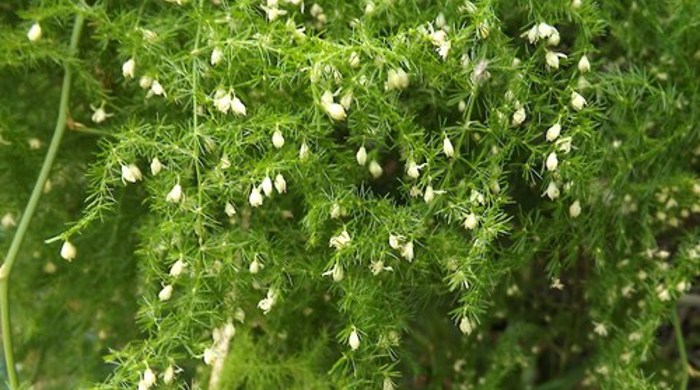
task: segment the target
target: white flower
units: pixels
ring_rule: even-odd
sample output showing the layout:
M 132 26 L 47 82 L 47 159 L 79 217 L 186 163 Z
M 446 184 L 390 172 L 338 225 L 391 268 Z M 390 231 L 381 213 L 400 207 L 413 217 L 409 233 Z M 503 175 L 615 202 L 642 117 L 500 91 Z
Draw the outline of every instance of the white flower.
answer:
M 454 155 L 454 149 L 453 145 L 450 140 L 446 135 L 443 140 L 443 151 L 445 155 L 449 158 L 452 158 Z
M 459 328 L 462 333 L 466 335 L 470 335 L 473 330 L 473 325 L 470 320 L 466 317 L 462 317 L 461 322 L 460 320 Z
M 338 203 L 334 203 L 331 207 L 330 214 L 330 216 L 332 219 L 336 219 L 343 215 L 343 212 L 341 207 Z
M 361 146 L 358 150 L 356 154 L 356 160 L 359 165 L 363 166 L 366 164 L 367 160 L 367 152 L 365 147 Z
M 278 193 L 283 194 L 281 193 L 286 193 L 287 188 L 287 184 L 282 174 L 277 174 L 274 181 L 274 186 Z
M 35 22 L 28 31 L 27 35 L 28 39 L 32 42 L 36 42 L 37 41 L 41 38 L 42 34 L 42 30 L 40 24 L 37 22 Z
M 515 127 L 520 125 L 526 120 L 527 116 L 526 112 L 524 107 L 520 107 L 520 108 L 516 110 L 512 117 L 512 123 Z
M 204 351 L 203 355 L 203 359 L 206 365 L 211 365 L 218 359 L 218 355 L 216 351 L 212 348 L 206 348 Z
M 383 173 L 383 170 L 381 166 L 376 160 L 372 160 L 369 165 L 369 171 L 371 174 L 375 179 L 379 178 Z
M 63 244 L 60 251 L 60 256 L 64 259 L 70 262 L 71 261 L 75 259 L 77 255 L 77 248 L 70 242 L 66 240 Z
M 222 89 L 218 89 L 214 95 L 214 105 L 217 110 L 223 113 L 227 113 L 231 109 L 232 101 L 230 92 L 227 92 Z
M 147 96 L 155 95 L 158 96 L 167 96 L 162 85 L 157 81 L 159 80 L 153 80 L 150 86 L 150 89 Z
M 404 237 L 400 235 L 395 235 L 391 234 L 389 237 L 389 244 L 392 249 L 397 250 L 401 247 L 405 237 Z
M 162 165 L 160 161 L 157 157 L 154 157 L 151 162 L 150 165 L 150 170 L 153 176 L 157 175 L 162 169 Z
M 551 199 L 549 200 L 554 200 L 559 197 L 560 193 L 559 189 L 556 183 L 552 181 L 553 182 L 550 182 L 544 194 L 542 195 L 545 195 Z
M 92 111 L 94 111 L 91 117 L 91 119 L 93 122 L 98 124 L 103 122 L 109 117 L 113 116 L 113 114 L 108 114 L 104 109 L 104 105 L 105 103 L 103 102 L 100 107 L 89 106 L 94 110 Z
M 448 56 L 449 52 L 451 48 L 451 42 L 447 41 L 439 46 L 436 50 L 439 56 L 444 60 L 446 60 Z
M 447 34 L 445 31 L 440 29 L 429 34 L 428 37 L 434 46 L 439 46 L 447 42 Z
M 8 229 L 12 227 L 16 226 L 16 222 L 12 214 L 8 212 L 3 216 L 1 221 L 0 224 L 4 229 Z
M 522 34 L 521 33 L 521 37 L 527 37 L 528 40 L 530 44 L 533 44 L 539 39 L 538 34 L 538 27 L 539 26 L 535 25 L 526 32 Z
M 142 375 L 142 380 L 144 384 L 145 385 L 149 388 L 153 386 L 156 383 L 157 379 L 155 374 L 151 369 L 147 367 L 144 371 Z
M 377 276 L 376 275 L 383 271 L 393 271 L 393 268 L 389 266 L 384 266 L 384 265 L 383 261 L 379 260 L 377 261 L 372 261 L 369 267 L 373 275 Z
M 271 138 L 272 143 L 274 147 L 278 149 L 282 148 L 285 142 L 284 136 L 280 130 L 275 130 Z
M 233 113 L 239 116 L 245 116 L 247 115 L 247 111 L 246 107 L 243 103 L 239 98 L 234 96 L 232 99 L 230 107 Z
M 467 105 L 465 101 L 464 100 L 460 100 L 458 104 L 458 111 L 463 113 L 464 112 L 466 111 Z
M 30 149 L 35 150 L 37 150 L 41 148 L 43 144 L 41 140 L 37 138 L 30 138 L 28 141 L 28 142 Z
M 465 218 L 464 222 L 463 223 L 463 227 L 468 230 L 472 230 L 476 228 L 478 225 L 478 220 L 477 216 L 473 213 L 469 213 Z
M 185 269 L 187 267 L 187 263 L 185 263 L 182 259 L 178 259 L 171 267 L 169 273 L 169 275 L 175 278 L 179 277 Z
M 353 51 L 350 55 L 349 59 L 349 63 L 351 68 L 355 68 L 359 67 L 360 63 L 360 57 L 358 53 Z
M 210 61 L 211 66 L 215 66 L 220 63 L 223 58 L 223 54 L 222 50 L 218 47 L 214 48 L 211 54 Z
M 570 205 L 569 210 L 569 214 L 572 218 L 576 218 L 580 215 L 582 210 L 581 207 L 579 200 L 576 200 Z
M 573 9 L 577 9 L 581 7 L 583 2 L 582 0 L 572 0 L 571 5 L 571 6 Z
M 273 191 L 273 185 L 270 177 L 266 176 L 263 181 L 261 185 L 261 187 L 264 193 L 268 197 L 272 195 Z
M 579 61 L 578 64 L 578 70 L 582 73 L 586 73 L 590 71 L 591 67 L 591 65 L 586 55 L 583 55 Z
M 400 254 L 405 259 L 409 262 L 411 262 L 414 258 L 414 246 L 412 241 L 409 241 L 402 246 Z
M 559 137 L 561 130 L 561 126 L 558 122 L 549 128 L 546 133 L 546 140 L 550 142 L 554 141 L 555 140 Z
M 408 87 L 410 82 L 408 74 L 401 68 L 396 69 L 392 69 L 388 71 L 388 77 L 386 87 L 389 90 L 402 90 Z
M 559 150 L 565 153 L 569 153 L 571 149 L 572 145 L 572 137 L 564 137 L 556 141 L 556 145 L 558 149 Z
M 158 297 L 160 301 L 169 301 L 172 296 L 173 290 L 173 286 L 171 285 L 166 285 L 166 286 L 162 288 L 160 292 L 158 293 Z
M 250 264 L 249 267 L 249 272 L 252 274 L 256 274 L 264 267 L 259 261 L 256 257 Z
M 339 250 L 345 247 L 351 242 L 351 238 L 347 230 L 343 230 L 339 235 L 332 237 L 329 241 L 329 246 L 333 247 L 338 250 Z
M 558 278 L 554 278 L 551 283 L 550 286 L 550 288 L 559 290 L 563 290 L 564 286 L 560 279 Z
M 323 106 L 328 115 L 335 121 L 342 121 L 346 119 L 347 115 L 345 109 L 341 104 L 335 103 L 330 103 Z
M 166 369 L 163 374 L 163 381 L 166 385 L 172 383 L 174 379 L 175 373 L 174 367 L 170 364 Z
M 397 388 L 390 377 L 385 377 L 382 384 L 382 390 L 394 390 Z
M 555 171 L 558 167 L 558 160 L 556 152 L 551 152 L 546 159 L 545 165 L 548 171 Z
M 252 207 L 258 207 L 262 205 L 263 203 L 263 197 L 258 187 L 253 187 L 250 193 L 249 198 L 249 202 Z
M 340 103 L 343 108 L 347 110 L 349 109 L 353 101 L 353 95 L 352 91 L 349 91 L 341 98 Z
M 559 67 L 560 62 L 560 58 L 568 58 L 565 54 L 557 52 L 550 51 L 548 50 L 545 57 L 547 65 L 551 68 L 556 69 L 560 68 Z
M 270 288 L 267 293 L 267 294 L 266 298 L 265 298 L 260 301 L 259 301 L 257 306 L 263 311 L 263 314 L 268 314 L 274 304 L 275 304 L 277 295 L 273 288 Z
M 181 200 L 183 196 L 181 184 L 177 183 L 166 196 L 166 201 L 173 203 L 179 203 Z
M 130 164 L 128 165 L 121 165 L 121 171 L 122 181 L 125 185 L 127 182 L 131 183 L 135 183 L 138 181 L 142 180 L 142 174 L 139 168 L 134 164 Z
M 428 185 L 425 190 L 423 198 L 425 202 L 426 203 L 431 203 L 434 198 L 436 193 L 431 185 Z
M 557 46 L 560 42 L 560 34 L 555 29 L 555 32 L 548 38 L 547 43 L 548 45 L 553 46 Z
M 543 22 L 538 25 L 537 26 L 537 38 L 539 39 L 543 39 L 551 37 L 553 35 L 559 35 L 558 30 L 554 27 L 546 23 Z
M 146 89 L 150 88 L 153 82 L 153 80 L 150 76 L 144 75 L 139 80 L 139 85 L 142 89 Z
M 414 180 L 418 178 L 420 174 L 419 170 L 423 168 L 424 165 L 418 165 L 412 160 L 410 160 L 406 166 L 406 173 L 408 177 Z
M 353 351 L 358 349 L 360 344 L 360 341 L 359 336 L 356 330 L 357 329 L 353 329 L 348 338 L 348 343 L 349 345 Z
M 267 17 L 270 22 L 272 22 L 276 20 L 281 16 L 287 14 L 287 10 L 281 10 L 275 6 L 267 7 L 263 6 L 262 8 L 266 11 Z
M 608 335 L 608 332 L 606 327 L 605 324 L 601 323 L 598 323 L 594 322 L 594 332 L 599 335 L 604 337 Z
M 228 201 L 225 205 L 224 210 L 226 215 L 230 218 L 231 218 L 237 214 L 236 210 L 233 204 L 229 202 Z
M 132 57 L 122 64 L 122 73 L 124 78 L 133 78 L 135 73 L 135 61 Z
M 571 95 L 571 105 L 575 110 L 579 111 L 584 108 L 584 107 L 587 103 L 586 99 L 581 95 L 578 93 L 574 91 Z
M 333 268 L 323 273 L 322 276 L 332 276 L 333 281 L 338 282 L 342 281 L 344 277 L 344 271 L 342 267 L 342 265 L 336 263 Z
M 309 157 L 310 151 L 308 144 L 305 141 L 301 146 L 299 150 L 299 156 L 300 160 L 304 161 L 305 160 Z

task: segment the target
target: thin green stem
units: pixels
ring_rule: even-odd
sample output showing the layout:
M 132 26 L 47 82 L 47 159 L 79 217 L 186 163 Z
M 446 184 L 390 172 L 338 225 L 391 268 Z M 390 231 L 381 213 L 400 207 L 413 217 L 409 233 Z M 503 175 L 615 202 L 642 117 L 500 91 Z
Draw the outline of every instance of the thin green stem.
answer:
M 8 376 L 11 390 L 19 389 L 19 383 L 14 361 L 12 342 L 12 334 L 9 305 L 9 286 L 11 271 L 17 257 L 44 188 L 60 145 L 61 140 L 65 131 L 72 75 L 70 66 L 66 60 L 64 64 L 64 73 L 58 117 L 54 133 L 44 161 L 30 197 L 4 262 L 0 270 L 0 310 L 4 351 Z M 68 57 L 73 57 L 76 53 L 84 18 L 82 14 L 78 14 L 75 19 L 69 49 Z
M 672 308 L 671 320 L 674 330 L 677 346 L 678 351 L 680 356 L 681 362 L 683 368 L 682 372 L 681 383 L 679 389 L 684 390 L 688 388 L 689 374 L 688 369 L 689 365 L 684 339 L 677 312 L 677 308 L 674 306 L 673 310 Z

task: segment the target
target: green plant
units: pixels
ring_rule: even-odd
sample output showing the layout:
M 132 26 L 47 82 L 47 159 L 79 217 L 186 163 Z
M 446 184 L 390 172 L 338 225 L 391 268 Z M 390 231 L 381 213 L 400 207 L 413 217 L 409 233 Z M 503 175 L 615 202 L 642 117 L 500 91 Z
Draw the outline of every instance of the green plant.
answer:
M 277 1 L 40 1 L 32 4 L 11 0 L 0 6 L 0 67 L 3 71 L 0 115 L 1 248 L 9 253 L 0 271 L 0 301 L 9 387 L 33 384 L 38 388 L 453 388 L 687 388 L 697 362 L 696 304 L 675 309 L 679 300 L 693 303 L 692 285 L 700 272 L 700 243 L 696 224 L 700 210 L 698 90 L 700 35 L 694 32 L 700 3 L 690 0 L 608 1 L 457 0 Z M 53 141 L 45 148 L 54 121 Z

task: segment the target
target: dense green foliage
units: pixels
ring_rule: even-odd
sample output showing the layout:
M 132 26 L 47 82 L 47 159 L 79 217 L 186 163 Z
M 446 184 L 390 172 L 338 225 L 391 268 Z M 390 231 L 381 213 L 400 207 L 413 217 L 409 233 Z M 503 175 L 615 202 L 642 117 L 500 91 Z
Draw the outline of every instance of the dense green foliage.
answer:
M 9 0 L 0 5 L 0 250 L 8 251 L 51 139 L 62 93 L 68 93 L 66 133 L 10 278 L 11 330 L 20 381 L 39 389 L 97 388 L 354 389 L 461 389 L 678 388 L 700 384 L 692 367 L 700 366 L 700 324 L 693 285 L 700 273 L 700 130 L 700 41 L 697 0 L 352 0 L 127 1 Z M 68 91 L 62 83 L 64 65 L 73 72 Z M 71 52 L 71 30 L 79 40 Z M 86 22 L 74 29 L 79 14 Z

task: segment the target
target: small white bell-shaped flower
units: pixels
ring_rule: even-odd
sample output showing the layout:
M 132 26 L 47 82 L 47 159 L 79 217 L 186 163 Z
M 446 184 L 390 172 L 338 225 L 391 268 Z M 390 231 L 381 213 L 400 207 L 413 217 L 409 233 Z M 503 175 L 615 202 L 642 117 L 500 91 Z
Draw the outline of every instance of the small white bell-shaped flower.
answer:
M 306 160 L 309 156 L 310 154 L 310 150 L 308 145 L 305 141 L 301 146 L 299 150 L 299 159 L 302 161 Z
M 273 186 L 271 178 L 267 175 L 262 182 L 261 187 L 264 193 L 268 197 L 272 195 L 273 191 Z
M 358 53 L 353 51 L 350 55 L 349 60 L 349 64 L 351 68 L 355 68 L 359 67 L 360 63 L 360 57 Z
M 170 192 L 166 195 L 166 201 L 173 203 L 178 203 L 182 200 L 183 196 L 182 186 L 178 183 L 173 186 L 173 187 Z
M 130 164 L 126 165 L 121 165 L 121 173 L 122 181 L 125 185 L 127 182 L 131 183 L 135 183 L 138 181 L 142 180 L 142 174 L 139 168 L 134 164 Z
M 275 130 L 271 138 L 272 143 L 274 147 L 278 149 L 282 148 L 285 142 L 284 136 L 280 130 Z
M 167 301 L 171 299 L 173 291 L 173 286 L 171 285 L 165 285 L 160 291 L 158 295 L 158 297 L 160 301 Z
M 423 197 L 425 203 L 429 203 L 433 201 L 436 193 L 432 186 L 430 185 L 428 185 L 425 190 Z
M 342 105 L 345 110 L 348 110 L 350 107 L 353 101 L 353 95 L 352 91 L 348 91 L 341 99 L 340 101 L 341 107 Z
M 569 215 L 573 218 L 577 218 L 581 213 L 582 209 L 579 200 L 576 200 L 570 205 L 569 210 Z
M 403 245 L 404 237 L 400 235 L 395 235 L 391 234 L 389 237 L 389 244 L 392 249 L 397 250 Z
M 467 335 L 471 334 L 473 330 L 473 325 L 471 321 L 466 317 L 462 317 L 459 326 L 460 331 L 464 334 Z
M 150 368 L 151 367 L 147 367 L 144 371 L 142 375 L 142 379 L 141 379 L 145 385 L 149 388 L 156 384 L 157 378 L 155 374 Z
M 583 55 L 579 61 L 578 64 L 578 70 L 582 73 L 586 73 L 590 71 L 591 67 L 589 60 L 586 55 Z
M 163 374 L 163 382 L 167 385 L 172 383 L 174 379 L 175 375 L 175 370 L 173 366 L 169 365 L 166 369 Z
M 339 250 L 345 247 L 351 242 L 351 238 L 348 232 L 344 229 L 339 235 L 331 237 L 329 241 L 329 246 Z
M 233 113 L 237 115 L 238 116 L 246 116 L 247 114 L 247 108 L 239 98 L 234 96 L 232 99 L 230 107 Z
M 60 256 L 64 259 L 70 262 L 71 261 L 75 259 L 77 255 L 77 249 L 72 243 L 67 240 L 63 243 L 63 244 L 60 251 Z
M 153 78 L 147 75 L 143 75 L 139 80 L 139 86 L 143 89 L 149 89 L 153 83 Z
M 150 86 L 149 92 L 148 92 L 147 96 L 149 97 L 153 95 L 160 96 L 167 96 L 164 89 L 158 80 L 153 80 Z
M 225 114 L 231 109 L 231 105 L 232 101 L 231 94 L 222 89 L 217 89 L 214 95 L 214 105 L 217 110 Z
M 282 174 L 276 174 L 274 182 L 274 186 L 278 193 L 283 194 L 281 193 L 286 193 L 287 189 L 287 184 L 285 179 Z
M 549 183 L 547 188 L 544 194 L 542 195 L 546 195 L 550 200 L 554 200 L 558 198 L 560 194 L 560 191 L 557 185 L 554 181 L 553 181 Z
M 219 47 L 215 47 L 212 51 L 210 58 L 210 65 L 215 66 L 221 62 L 223 58 L 223 52 Z
M 410 241 L 402 245 L 400 252 L 401 256 L 409 262 L 411 262 L 414 258 L 414 245 L 412 241 Z
M 414 180 L 418 178 L 420 174 L 420 169 L 422 169 L 424 165 L 420 165 L 416 164 L 413 160 L 411 160 L 407 163 L 406 168 L 406 173 L 408 177 Z
M 1 226 L 5 229 L 9 229 L 12 227 L 16 226 L 16 222 L 13 215 L 12 214 L 8 212 L 3 216 L 1 221 L 0 222 L 0 226 Z
M 175 278 L 179 277 L 184 271 L 186 269 L 187 265 L 182 259 L 178 259 L 171 267 L 169 273 L 169 275 Z
M 228 202 L 225 205 L 224 210 L 226 215 L 230 218 L 234 217 L 237 213 L 235 207 L 232 203 Z
M 463 223 L 463 227 L 468 230 L 472 230 L 476 228 L 478 225 L 478 219 L 475 213 L 469 213 L 465 218 L 464 222 Z
M 556 152 L 551 152 L 546 159 L 545 165 L 548 171 L 553 171 L 557 170 L 558 166 L 558 160 Z
M 265 267 L 263 265 L 257 258 L 257 257 L 250 263 L 249 268 L 249 272 L 252 274 L 258 274 L 261 269 Z
M 108 118 L 112 116 L 113 116 L 113 114 L 109 114 L 105 111 L 104 107 L 105 103 L 103 101 L 102 104 L 98 107 L 91 105 L 90 106 L 93 110 L 93 115 L 92 113 L 91 119 L 94 123 L 98 124 L 103 122 Z
M 402 90 L 408 87 L 410 82 L 408 74 L 401 68 L 393 69 L 388 71 L 388 77 L 386 85 L 386 90 Z
M 519 107 L 515 112 L 512 117 L 512 122 L 513 126 L 518 126 L 520 125 L 526 120 L 527 116 L 526 112 L 524 107 Z
M 383 169 L 379 163 L 375 160 L 372 160 L 369 165 L 369 171 L 372 176 L 376 179 L 380 177 L 383 173 Z
M 347 115 L 345 109 L 341 104 L 335 103 L 331 103 L 324 106 L 324 108 L 327 113 L 333 120 L 338 121 L 342 121 L 346 119 Z
M 546 140 L 550 142 L 552 142 L 556 140 L 559 136 L 561 132 L 561 124 L 557 123 L 553 125 L 546 131 Z
M 218 353 L 212 348 L 206 348 L 203 353 L 203 360 L 206 365 L 213 365 L 214 363 L 218 358 Z
M 158 158 L 159 157 L 154 157 L 151 162 L 150 165 L 150 170 L 152 175 L 154 176 L 161 172 L 162 168 L 162 164 Z
M 363 166 L 366 164 L 368 156 L 367 153 L 366 149 L 363 144 L 358 150 L 356 154 L 356 160 L 359 165 Z
M 253 187 L 249 195 L 249 204 L 253 207 L 258 207 L 262 205 L 263 203 L 263 196 L 260 191 L 259 187 Z
M 446 135 L 443 140 L 443 151 L 445 155 L 449 158 L 455 157 L 454 156 L 454 147 L 452 143 L 449 138 Z
M 39 23 L 37 22 L 32 25 L 28 31 L 27 35 L 28 39 L 32 42 L 36 42 L 37 41 L 41 38 L 42 34 L 42 29 Z
M 571 105 L 575 110 L 579 111 L 583 109 L 587 103 L 586 99 L 581 95 L 578 93 L 574 91 L 571 95 Z
M 336 263 L 333 268 L 323 273 L 322 276 L 331 276 L 334 282 L 339 282 L 343 280 L 344 276 L 344 271 L 342 265 Z
M 568 58 L 565 54 L 557 52 L 550 51 L 548 50 L 545 57 L 547 65 L 551 68 L 554 69 L 559 69 L 560 62 L 560 58 Z
M 134 78 L 135 72 L 135 61 L 132 57 L 122 64 L 122 74 L 124 78 Z
M 360 339 L 357 331 L 353 326 L 353 329 L 348 338 L 348 343 L 350 347 L 353 351 L 358 349 L 360 345 Z

